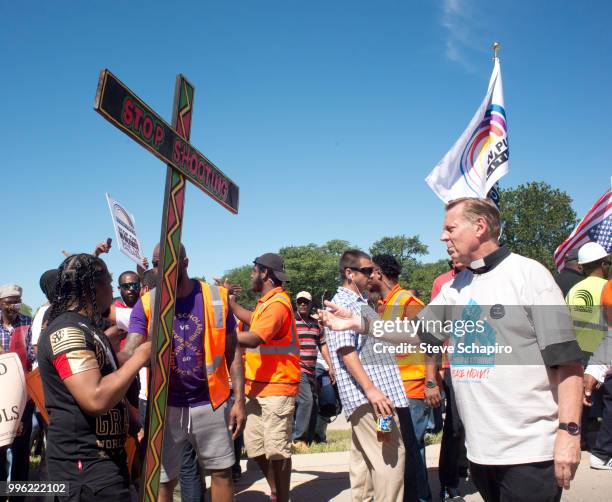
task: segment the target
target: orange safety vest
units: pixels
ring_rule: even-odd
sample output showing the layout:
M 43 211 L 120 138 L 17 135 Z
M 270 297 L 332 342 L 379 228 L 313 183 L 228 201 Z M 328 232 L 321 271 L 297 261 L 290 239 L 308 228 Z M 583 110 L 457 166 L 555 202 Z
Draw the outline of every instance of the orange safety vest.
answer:
M 396 354 L 396 358 L 405 392 L 408 397 L 418 398 L 423 399 L 423 382 L 425 378 L 425 359 L 423 354 L 418 352 L 411 354 Z M 383 319 L 390 320 L 404 317 L 405 305 L 410 304 L 415 306 L 413 317 L 424 305 L 422 301 L 412 295 L 407 291 L 401 288 L 398 283 L 392 290 L 388 301 L 383 301 L 381 305 L 382 309 L 381 315 Z
M 210 401 L 214 410 L 224 403 L 230 397 L 229 374 L 225 357 L 226 339 L 226 321 L 228 313 L 228 300 L 227 291 L 224 287 L 214 286 L 200 281 L 202 294 L 205 328 L 203 340 L 204 344 L 205 364 Z M 151 327 L 151 311 L 152 307 L 151 292 L 147 292 L 142 298 L 143 309 L 149 323 L 149 331 Z
M 260 300 L 252 316 L 250 331 L 257 333 L 257 323 L 266 309 L 274 303 L 281 303 L 287 310 L 290 316 L 290 322 L 284 333 L 279 333 L 279 337 L 260 344 L 257 348 L 245 348 L 245 389 L 248 397 L 282 395 L 290 396 L 295 395 L 299 392 L 300 373 L 299 342 L 296 325 L 290 298 L 287 292 L 279 287 L 269 293 L 269 297 L 263 301 Z
M 609 279 L 603 289 L 601 296 L 601 303 L 604 310 L 604 317 L 607 322 L 609 328 L 612 328 L 612 279 Z

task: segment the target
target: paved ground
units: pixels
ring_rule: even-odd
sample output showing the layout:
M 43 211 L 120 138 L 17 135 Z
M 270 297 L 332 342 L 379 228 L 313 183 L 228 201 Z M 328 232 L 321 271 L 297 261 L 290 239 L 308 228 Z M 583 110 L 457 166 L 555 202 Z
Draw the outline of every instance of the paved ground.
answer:
M 348 452 L 293 455 L 293 466 L 291 500 L 295 502 L 328 501 L 350 502 L 350 488 L 348 474 Z M 598 471 L 590 469 L 588 461 L 589 455 L 583 452 L 582 462 L 571 489 L 563 494 L 562 501 L 567 502 L 595 502 L 612 500 L 612 471 Z M 265 502 L 269 500 L 268 496 L 269 492 L 266 481 L 260 476 L 256 465 L 248 462 L 248 469 L 242 479 L 237 484 L 237 493 L 236 500 L 240 502 Z M 429 468 L 430 485 L 436 502 L 439 489 L 437 479 L 437 468 Z M 482 499 L 472 485 L 464 486 L 467 502 L 481 502 Z M 428 465 L 436 465 L 439 452 L 439 445 L 434 445 L 427 448 L 427 457 Z M 247 460 L 242 461 L 243 471 L 247 468 Z
M 344 413 L 342 413 L 334 419 L 330 424 L 328 424 L 327 430 L 345 430 L 350 429 L 350 425 L 346 419 Z

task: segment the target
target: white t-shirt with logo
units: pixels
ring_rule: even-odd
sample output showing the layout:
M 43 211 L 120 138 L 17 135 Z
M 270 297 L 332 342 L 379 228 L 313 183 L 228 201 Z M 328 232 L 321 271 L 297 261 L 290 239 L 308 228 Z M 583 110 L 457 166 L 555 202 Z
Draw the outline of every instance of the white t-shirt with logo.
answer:
M 513 353 L 481 356 L 455 354 L 451 356 L 451 372 L 458 410 L 465 428 L 467 456 L 474 463 L 492 465 L 509 465 L 552 460 L 555 437 L 558 427 L 557 383 L 551 360 L 573 357 L 574 352 L 579 356 L 571 319 L 560 290 L 549 271 L 538 262 L 515 254 L 510 254 L 487 273 L 476 274 L 466 269 L 443 287 L 440 293 L 418 317 L 425 319 L 481 319 L 483 335 L 450 335 L 450 343 L 457 349 L 460 343 L 470 345 L 488 337 L 491 345 L 511 346 Z M 429 331 L 438 341 L 447 338 L 448 334 Z

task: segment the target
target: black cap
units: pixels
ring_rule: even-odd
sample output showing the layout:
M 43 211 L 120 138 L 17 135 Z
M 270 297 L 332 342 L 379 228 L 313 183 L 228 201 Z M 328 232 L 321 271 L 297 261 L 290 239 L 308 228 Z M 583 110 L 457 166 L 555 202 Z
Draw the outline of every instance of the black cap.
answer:
M 253 263 L 266 267 L 272 270 L 274 274 L 280 281 L 285 282 L 289 281 L 289 277 L 285 272 L 282 258 L 278 254 L 270 253 L 266 253 L 255 259 Z
M 58 269 L 50 269 L 43 273 L 39 280 L 39 284 L 41 289 L 45 295 L 47 299 L 51 302 L 54 296 L 57 283 L 59 277 L 59 273 Z
M 575 247 L 565 254 L 564 260 L 565 262 L 572 261 L 576 261 L 578 258 L 579 247 Z

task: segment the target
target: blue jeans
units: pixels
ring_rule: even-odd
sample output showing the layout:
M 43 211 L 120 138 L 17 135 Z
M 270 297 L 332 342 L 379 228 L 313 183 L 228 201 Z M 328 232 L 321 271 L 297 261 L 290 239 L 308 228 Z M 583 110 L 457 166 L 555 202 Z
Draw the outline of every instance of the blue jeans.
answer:
M 419 441 L 416 435 L 412 417 L 412 399 L 410 399 L 410 408 L 397 408 L 396 410 L 400 424 L 400 428 L 405 449 L 404 492 L 404 502 L 430 502 L 432 499 L 427 477 L 427 471 L 424 462 L 424 440 Z M 423 400 L 415 400 L 422 402 L 427 414 L 422 409 L 420 413 L 416 412 L 418 416 L 425 416 L 424 421 L 426 427 L 429 410 L 425 407 Z M 420 403 L 414 403 L 418 409 Z M 423 446 L 423 453 L 421 453 L 421 443 Z M 421 436 L 424 438 L 424 428 Z
M 595 447 L 591 451 L 592 454 L 606 462 L 612 455 L 612 375 L 608 375 L 604 382 L 604 384 L 601 388 L 603 392 L 603 420 L 597 436 Z
M 296 406 L 295 419 L 293 431 L 293 441 L 299 440 L 306 441 L 307 439 L 309 426 L 313 404 L 313 392 L 311 380 L 307 374 L 302 369 L 300 380 L 299 392 L 296 398 Z
M 412 421 L 416 438 L 416 442 L 419 449 L 425 471 L 425 476 L 427 476 L 426 467 L 425 444 L 425 435 L 430 415 L 430 408 L 426 406 L 424 399 L 409 398 L 409 407 Z
M 180 472 L 181 502 L 203 502 L 205 489 L 203 486 L 204 481 L 201 475 L 196 452 L 190 443 L 186 442 L 184 449 L 182 463 Z

